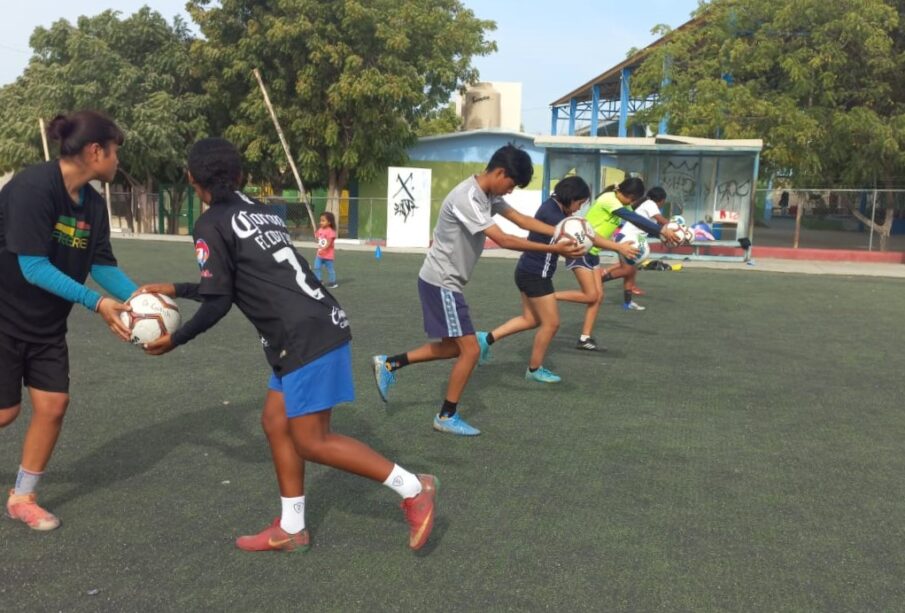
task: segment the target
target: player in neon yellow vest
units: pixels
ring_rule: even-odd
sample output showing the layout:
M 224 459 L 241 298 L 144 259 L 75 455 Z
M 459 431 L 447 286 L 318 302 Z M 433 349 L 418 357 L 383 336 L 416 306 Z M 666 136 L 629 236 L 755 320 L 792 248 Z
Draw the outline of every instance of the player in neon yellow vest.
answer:
M 616 185 L 612 185 L 605 189 L 591 206 L 585 215 L 586 220 L 590 223 L 598 236 L 609 239 L 614 235 L 623 222 L 629 221 L 650 235 L 668 240 L 675 240 L 675 235 L 669 230 L 660 228 L 658 224 L 635 213 L 629 205 L 645 196 L 645 187 L 641 178 L 631 177 Z M 582 331 L 576 347 L 585 350 L 596 350 L 601 349 L 591 335 L 603 297 L 603 286 L 599 269 L 599 249 L 593 248 L 582 258 L 567 261 L 565 266 L 574 272 L 581 287 L 580 291 L 571 291 L 557 292 L 555 297 L 559 300 L 581 303 L 587 305 Z

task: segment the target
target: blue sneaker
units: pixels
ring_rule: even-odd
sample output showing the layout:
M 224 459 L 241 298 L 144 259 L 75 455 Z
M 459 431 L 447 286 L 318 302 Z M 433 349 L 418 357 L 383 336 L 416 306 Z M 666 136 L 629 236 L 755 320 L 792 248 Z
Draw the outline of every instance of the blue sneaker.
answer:
M 487 364 L 491 359 L 491 348 L 486 339 L 489 333 L 485 332 L 477 332 L 476 336 L 480 349 L 480 355 L 478 364 L 479 366 Z
M 376 383 L 380 397 L 386 403 L 388 400 L 388 392 L 390 387 L 396 383 L 396 377 L 394 373 L 387 369 L 387 355 L 377 355 L 372 357 L 372 366 Z
M 623 304 L 623 311 L 643 311 L 647 308 L 633 301 Z
M 481 431 L 471 426 L 456 413 L 452 416 L 447 418 L 441 418 L 439 414 L 435 415 L 433 422 L 433 429 L 437 431 L 462 436 L 476 436 L 481 434 Z
M 529 368 L 525 374 L 525 379 L 528 381 L 533 381 L 543 383 L 557 383 L 561 381 L 561 377 L 555 374 L 542 366 L 532 373 Z

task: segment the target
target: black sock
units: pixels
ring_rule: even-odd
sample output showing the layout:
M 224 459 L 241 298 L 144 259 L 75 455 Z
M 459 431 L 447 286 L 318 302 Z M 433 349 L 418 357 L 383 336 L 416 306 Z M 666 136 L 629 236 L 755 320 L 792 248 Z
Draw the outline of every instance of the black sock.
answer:
M 441 418 L 445 418 L 452 417 L 457 411 L 457 402 L 453 402 L 445 399 L 441 408 L 440 413 Z
M 632 297 L 632 291 L 630 290 L 624 290 L 624 303 L 627 304 L 631 303 L 633 298 Z
M 602 282 L 605 282 L 610 281 L 614 279 L 613 275 L 609 272 L 607 272 L 603 275 L 602 280 Z
M 389 371 L 392 372 L 401 368 L 408 365 L 409 361 L 406 353 L 393 356 L 392 357 L 388 357 L 386 361 L 389 366 Z
M 529 366 L 529 372 L 533 373 L 537 371 L 540 368 L 530 368 Z
M 489 332 L 486 337 L 486 342 L 488 346 L 492 345 L 495 341 L 496 340 L 494 337 L 492 332 Z

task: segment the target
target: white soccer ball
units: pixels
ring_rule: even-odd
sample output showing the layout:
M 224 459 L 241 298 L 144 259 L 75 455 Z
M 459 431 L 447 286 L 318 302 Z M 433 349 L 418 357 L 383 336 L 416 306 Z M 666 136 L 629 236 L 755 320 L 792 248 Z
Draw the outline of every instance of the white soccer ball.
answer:
M 576 216 L 570 216 L 558 223 L 555 229 L 553 239 L 555 243 L 565 239 L 571 239 L 586 251 L 594 245 L 592 240 L 595 235 L 593 228 L 584 218 Z
M 665 227 L 675 233 L 678 237 L 678 241 L 663 241 L 666 246 L 670 248 L 678 247 L 685 242 L 686 234 L 682 226 L 678 223 L 674 221 L 670 221 Z
M 639 251 L 638 255 L 633 258 L 626 258 L 620 255 L 620 260 L 630 265 L 638 267 L 650 256 L 650 248 L 645 235 L 641 235 L 635 240 L 627 239 L 627 242 L 635 244 Z
M 156 340 L 165 334 L 174 332 L 181 325 L 181 317 L 176 303 L 169 297 L 163 294 L 143 293 L 133 297 L 127 302 L 131 307 L 131 311 L 121 312 L 120 317 L 122 322 L 130 331 L 130 339 L 133 344 L 143 345 Z
M 696 234 L 695 236 L 695 231 L 693 228 L 686 226 L 681 226 L 685 234 L 685 238 L 684 242 L 689 245 L 695 242 Z

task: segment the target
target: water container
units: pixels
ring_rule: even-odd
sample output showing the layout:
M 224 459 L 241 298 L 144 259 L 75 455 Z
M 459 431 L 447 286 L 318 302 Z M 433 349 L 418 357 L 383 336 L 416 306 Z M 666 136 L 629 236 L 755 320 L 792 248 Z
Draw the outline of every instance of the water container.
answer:
M 466 92 L 463 112 L 464 122 L 464 130 L 472 130 L 492 128 L 497 128 L 501 126 L 501 95 L 490 83 L 477 83 L 469 88 Z

